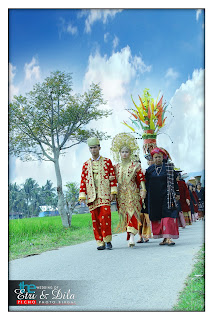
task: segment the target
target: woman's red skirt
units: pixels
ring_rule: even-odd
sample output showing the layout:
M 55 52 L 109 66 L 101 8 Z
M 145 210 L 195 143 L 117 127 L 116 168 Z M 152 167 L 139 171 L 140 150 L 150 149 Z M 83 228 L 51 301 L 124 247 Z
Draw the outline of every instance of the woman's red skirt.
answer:
M 175 239 L 179 238 L 179 233 L 178 222 L 177 218 L 165 217 L 167 218 L 162 218 L 161 220 L 157 221 L 151 221 L 152 228 L 153 238 L 171 238 Z

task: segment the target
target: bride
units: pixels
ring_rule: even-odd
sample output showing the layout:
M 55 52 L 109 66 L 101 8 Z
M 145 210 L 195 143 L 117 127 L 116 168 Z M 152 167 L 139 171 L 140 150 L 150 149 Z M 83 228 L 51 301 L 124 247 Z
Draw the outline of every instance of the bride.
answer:
M 145 182 L 145 177 L 142 171 L 140 163 L 134 161 L 135 157 L 139 151 L 139 147 L 137 143 L 135 138 L 131 134 L 125 133 L 120 133 L 113 138 L 111 150 L 114 158 L 118 163 L 114 166 L 116 178 L 118 183 L 117 204 L 118 208 L 118 212 L 121 218 L 120 223 L 120 227 L 125 227 L 127 232 L 127 240 L 129 240 L 128 246 L 131 247 L 135 246 L 134 237 L 138 232 L 138 222 L 140 225 L 140 216 L 142 205 L 142 199 L 145 199 L 146 195 Z M 140 188 L 141 190 L 141 196 L 140 193 Z

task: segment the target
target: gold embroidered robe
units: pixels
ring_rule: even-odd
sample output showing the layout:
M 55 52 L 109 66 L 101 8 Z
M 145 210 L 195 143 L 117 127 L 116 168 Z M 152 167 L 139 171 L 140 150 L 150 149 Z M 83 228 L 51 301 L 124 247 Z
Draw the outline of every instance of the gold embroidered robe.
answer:
M 120 163 L 115 166 L 115 170 L 116 178 L 118 182 L 118 186 L 117 201 L 119 214 L 123 216 L 128 215 L 131 220 L 133 215 L 136 215 L 137 219 L 140 215 L 142 206 L 142 201 L 140 195 L 140 188 L 145 180 L 145 177 L 142 171 L 141 167 L 138 163 L 130 162 L 123 165 Z
M 110 194 L 117 194 L 117 180 L 109 181 L 109 176 L 115 176 L 114 168 L 110 159 L 101 156 L 99 160 L 97 161 L 90 159 L 83 164 L 82 172 L 81 177 L 79 200 L 87 198 L 87 203 L 91 211 L 92 210 L 100 206 L 106 205 L 111 206 L 110 198 Z

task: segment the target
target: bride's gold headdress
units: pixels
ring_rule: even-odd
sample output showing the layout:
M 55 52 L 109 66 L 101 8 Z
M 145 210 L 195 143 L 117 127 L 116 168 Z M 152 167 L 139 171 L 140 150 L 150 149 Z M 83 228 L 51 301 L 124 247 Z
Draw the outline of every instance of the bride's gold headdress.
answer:
M 139 157 L 139 150 L 140 150 L 137 142 L 135 138 L 132 134 L 128 133 L 119 133 L 113 138 L 112 143 L 111 149 L 110 149 L 112 153 L 114 161 L 116 162 L 120 162 L 120 152 L 123 147 L 129 148 L 131 159 L 132 160 L 134 161 L 136 157 L 135 156 Z

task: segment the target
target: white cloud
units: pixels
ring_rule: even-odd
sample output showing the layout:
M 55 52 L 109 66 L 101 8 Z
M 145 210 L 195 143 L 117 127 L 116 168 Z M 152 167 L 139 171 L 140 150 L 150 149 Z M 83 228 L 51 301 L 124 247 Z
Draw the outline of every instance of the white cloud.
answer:
M 102 56 L 98 52 L 93 56 L 89 57 L 88 69 L 85 75 L 84 82 L 84 90 L 88 89 L 90 82 L 99 83 L 103 91 L 104 99 L 107 100 L 107 104 L 108 108 L 113 110 L 113 114 L 109 117 L 90 124 L 98 130 L 106 132 L 113 138 L 118 132 L 129 132 L 128 128 L 122 124 L 123 120 L 128 120 L 130 114 L 124 110 L 131 106 L 132 107 L 130 88 L 136 80 L 138 75 L 151 71 L 151 66 L 147 66 L 141 57 L 132 55 L 129 45 L 118 52 L 113 52 L 111 56 L 107 57 L 106 55 Z M 109 140 L 101 142 L 101 155 L 111 158 L 110 150 L 111 144 L 111 138 Z
M 167 114 L 168 118 L 166 121 L 167 125 L 165 133 L 169 135 L 173 141 L 173 145 L 167 135 L 162 134 L 158 136 L 157 141 L 158 145 L 166 148 L 171 155 L 176 167 L 179 167 L 186 172 L 199 171 L 204 168 L 204 70 L 195 70 L 190 78 L 178 88 L 170 102 L 172 106 L 173 121 L 170 114 Z M 132 106 L 130 95 L 130 86 L 135 80 L 138 73 L 148 72 L 151 67 L 146 66 L 142 59 L 137 56 L 132 56 L 130 48 L 127 46 L 119 52 L 113 52 L 111 56 L 101 56 L 97 51 L 95 55 L 89 57 L 88 68 L 84 78 L 84 86 L 83 91 L 87 90 L 91 82 L 99 83 L 103 89 L 104 97 L 108 101 L 107 107 L 113 110 L 113 116 L 91 123 L 90 126 L 99 130 L 106 132 L 113 137 L 120 132 L 131 132 L 121 122 L 128 119 L 128 113 L 125 109 Z M 69 181 L 73 181 L 80 182 L 80 177 L 82 165 L 90 156 L 88 148 L 86 144 L 82 144 L 67 150 L 67 153 L 60 160 L 60 165 L 64 184 Z M 54 166 L 51 162 L 23 162 L 16 159 L 16 177 L 15 181 L 22 184 L 27 178 L 32 177 L 42 186 L 48 178 L 56 185 Z M 112 159 L 110 152 L 111 140 L 101 141 L 101 154 Z M 144 160 L 142 148 L 143 143 L 142 140 L 138 140 L 141 150 L 140 154 L 142 162 L 142 166 L 146 169 L 146 161 Z M 15 69 L 12 69 L 14 75 Z
M 91 54 L 89 58 L 88 69 L 85 75 L 84 82 L 84 90 L 88 89 L 89 85 L 93 82 L 96 83 L 100 83 L 101 88 L 103 88 L 103 92 L 106 99 L 112 102 L 119 98 L 119 99 L 125 95 L 127 89 L 126 87 L 135 76 L 136 78 L 136 73 L 142 73 L 151 71 L 151 66 L 147 66 L 141 58 L 137 56 L 132 56 L 131 51 L 129 45 L 118 52 L 113 52 L 109 58 L 105 55 L 101 56 L 98 50 L 93 57 Z
M 104 41 L 105 43 L 108 42 L 109 34 L 109 32 L 108 32 L 104 34 Z
M 87 15 L 87 17 L 85 23 L 85 32 L 90 34 L 92 25 L 97 21 L 102 21 L 104 25 L 105 24 L 106 24 L 109 18 L 114 18 L 116 14 L 122 11 L 121 9 L 117 10 L 118 9 L 93 9 L 89 10 L 89 13 L 86 9 L 81 15 Z
M 174 69 L 173 68 L 169 68 L 166 73 L 165 78 L 169 78 L 175 80 L 178 78 L 179 74 L 178 72 L 174 71 Z
M 77 33 L 77 27 L 71 25 L 73 24 L 69 23 L 67 27 L 67 32 L 72 34 L 73 35 Z
M 26 179 L 30 177 L 37 181 L 38 182 L 40 186 L 46 183 L 47 180 L 50 180 L 55 183 L 54 167 L 53 163 L 48 162 L 44 161 L 43 162 L 35 161 L 24 162 L 17 158 L 15 162 L 15 177 L 13 181 L 10 182 L 14 183 L 15 182 L 20 185 L 20 184 L 24 183 Z
M 172 106 L 172 111 L 174 119 L 167 132 L 173 140 L 173 146 L 164 135 L 159 136 L 159 145 L 163 143 L 170 153 L 175 163 L 176 167 L 179 167 L 186 172 L 200 171 L 200 170 L 204 169 L 204 69 L 194 70 L 191 78 L 181 85 L 179 89 L 178 88 L 170 102 Z
M 196 11 L 196 21 L 200 20 L 199 19 L 200 14 L 201 16 L 202 11 L 203 10 L 199 9 L 197 10 Z
M 25 73 L 25 81 L 38 81 L 40 78 L 40 67 L 36 58 L 34 57 L 33 57 L 30 63 L 25 63 L 24 69 Z
M 14 95 L 18 95 L 20 94 L 25 95 L 28 91 L 32 90 L 33 85 L 41 80 L 41 74 L 40 67 L 38 61 L 34 56 L 31 61 L 29 63 L 25 63 L 23 71 L 24 73 L 24 79 L 15 85 L 14 84 L 14 79 L 16 75 L 16 66 L 13 66 L 12 63 L 9 63 L 9 97 L 10 101 L 12 100 Z
M 122 121 L 128 119 L 129 115 L 125 110 L 129 104 L 132 105 L 129 89 L 132 80 L 134 81 L 138 73 L 148 72 L 150 70 L 150 66 L 146 66 L 140 57 L 136 56 L 132 56 L 130 48 L 127 46 L 119 52 L 113 53 L 110 57 L 102 56 L 97 52 L 94 56 L 90 55 L 88 63 L 88 69 L 84 78 L 83 91 L 87 90 L 92 82 L 99 83 L 103 89 L 104 99 L 108 101 L 106 108 L 113 109 L 113 115 L 108 118 L 102 119 L 98 121 L 94 121 L 90 123 L 90 127 L 96 128 L 98 130 L 106 132 L 113 138 L 118 132 L 129 132 L 128 128 L 121 124 Z M 91 155 L 86 144 L 81 144 L 68 150 L 64 157 L 61 157 L 60 164 L 64 184 L 68 181 L 80 181 L 81 170 L 83 162 L 87 160 Z M 22 183 L 29 177 L 31 177 L 37 181 L 41 185 L 45 183 L 48 178 L 56 185 L 56 181 L 54 167 L 51 162 L 23 162 L 19 160 L 16 160 L 16 178 L 17 183 Z M 111 143 L 111 139 L 106 141 L 101 142 L 101 154 L 106 157 L 111 157 L 110 151 Z
M 13 66 L 12 63 L 9 63 L 9 82 L 12 83 L 13 81 L 15 76 L 16 66 Z
M 47 161 L 34 161 L 24 162 L 19 159 L 16 159 L 15 164 L 15 179 L 11 182 L 17 182 L 19 185 L 23 183 L 30 177 L 37 181 L 40 186 L 46 183 L 47 179 L 52 181 L 55 187 L 57 184 L 55 171 L 53 162 Z M 68 182 L 79 182 L 80 178 L 81 165 L 79 165 L 79 158 L 77 160 L 78 148 L 79 147 L 75 146 L 68 150 L 65 156 L 60 156 L 60 167 L 62 176 L 63 184 L 64 186 Z M 86 160 L 80 151 L 80 163 Z M 85 157 L 89 158 L 89 154 L 88 150 L 85 150 Z M 80 150 L 84 150 L 86 145 L 82 145 Z
M 9 100 L 11 101 L 13 96 L 19 94 L 19 88 L 13 84 L 16 73 L 16 67 L 14 66 L 10 63 L 9 64 Z
M 78 32 L 78 28 L 75 26 L 74 26 L 72 22 L 66 22 L 66 20 L 62 18 L 60 18 L 60 21 L 58 26 L 59 28 L 59 37 L 61 38 L 62 33 L 67 33 L 73 35 L 77 34 Z
M 119 40 L 117 36 L 115 36 L 113 40 L 113 49 L 116 49 L 117 45 L 118 47 Z

